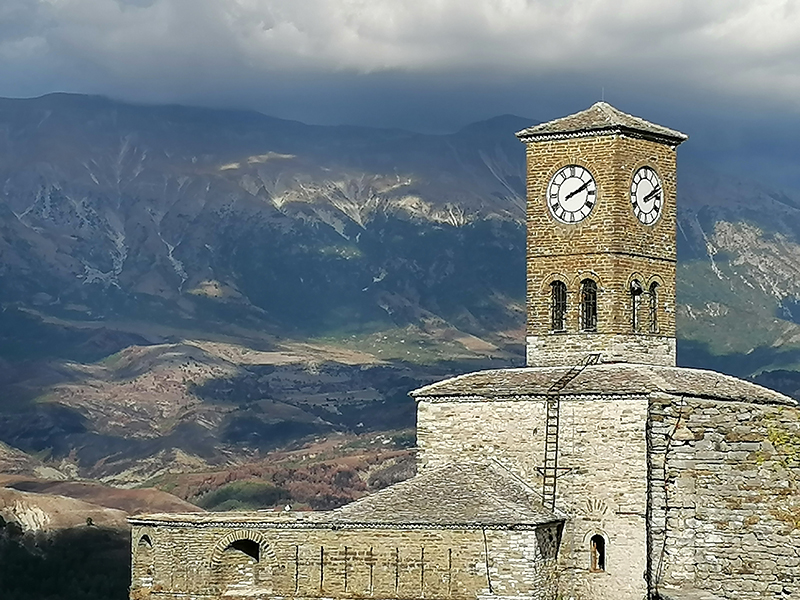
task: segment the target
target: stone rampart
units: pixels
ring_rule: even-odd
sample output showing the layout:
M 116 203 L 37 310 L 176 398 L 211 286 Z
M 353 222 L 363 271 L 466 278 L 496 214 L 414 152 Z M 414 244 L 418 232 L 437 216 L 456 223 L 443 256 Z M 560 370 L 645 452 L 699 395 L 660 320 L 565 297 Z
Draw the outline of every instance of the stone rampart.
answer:
M 654 395 L 650 411 L 650 452 L 651 542 L 653 586 L 666 597 L 682 597 L 675 590 L 701 590 L 717 597 L 732 600 L 800 598 L 800 409 L 794 406 L 718 401 L 663 394 Z
M 555 561 L 559 532 L 556 524 L 525 531 L 489 529 L 420 529 L 342 528 L 335 525 L 269 524 L 267 518 L 236 523 L 236 513 L 218 515 L 218 522 L 193 523 L 187 518 L 174 521 L 134 521 L 132 599 L 187 600 L 208 600 L 222 598 L 390 598 L 394 599 L 439 598 L 470 599 L 486 596 L 511 599 L 556 600 Z

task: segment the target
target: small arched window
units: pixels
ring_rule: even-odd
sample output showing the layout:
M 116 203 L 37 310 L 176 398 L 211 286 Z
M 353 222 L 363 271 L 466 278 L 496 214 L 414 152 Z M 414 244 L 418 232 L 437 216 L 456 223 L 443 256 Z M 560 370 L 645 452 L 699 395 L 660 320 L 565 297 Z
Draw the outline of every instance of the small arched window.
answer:
M 650 333 L 658 333 L 658 317 L 657 313 L 658 303 L 658 283 L 654 282 L 650 284 L 649 293 L 649 329 Z
M 641 299 L 644 290 L 640 282 L 634 279 L 630 284 L 631 306 L 631 328 L 632 332 L 637 333 L 640 329 L 640 321 Z
M 556 280 L 551 283 L 551 327 L 553 331 L 564 331 L 566 327 L 565 323 L 567 307 L 567 288 L 564 282 Z
M 587 278 L 581 282 L 581 331 L 593 332 L 597 331 L 597 285 L 595 281 Z
M 145 587 L 152 587 L 153 583 L 154 567 L 153 546 L 151 538 L 146 534 L 141 536 L 137 544 L 136 555 L 136 559 L 134 562 L 134 569 L 140 586 Z
M 595 572 L 602 572 L 606 570 L 605 538 L 601 535 L 597 534 L 592 536 L 590 542 L 591 564 L 591 570 Z

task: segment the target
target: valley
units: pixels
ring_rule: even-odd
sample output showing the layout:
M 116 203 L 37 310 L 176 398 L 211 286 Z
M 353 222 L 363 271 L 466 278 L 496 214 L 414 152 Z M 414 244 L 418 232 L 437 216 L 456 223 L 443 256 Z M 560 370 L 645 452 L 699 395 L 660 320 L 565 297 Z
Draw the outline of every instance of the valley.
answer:
M 513 116 L 496 117 L 444 136 L 389 129 L 312 126 L 249 112 L 126 104 L 99 97 L 56 94 L 28 100 L 0 99 L 0 465 L 10 494 L 42 495 L 42 513 L 57 512 L 45 495 L 69 497 L 99 507 L 131 513 L 160 509 L 151 492 L 132 497 L 123 509 L 106 506 L 121 488 L 136 493 L 155 489 L 202 508 L 330 508 L 413 474 L 414 404 L 407 391 L 460 372 L 523 365 L 525 275 L 524 152 L 513 133 L 535 121 Z M 679 164 L 678 356 L 681 365 L 713 368 L 800 395 L 800 197 L 796 191 L 768 189 L 756 182 L 709 174 L 708 168 Z M 98 485 L 89 497 L 73 483 Z M 19 520 L 9 508 L 0 508 L 5 520 Z

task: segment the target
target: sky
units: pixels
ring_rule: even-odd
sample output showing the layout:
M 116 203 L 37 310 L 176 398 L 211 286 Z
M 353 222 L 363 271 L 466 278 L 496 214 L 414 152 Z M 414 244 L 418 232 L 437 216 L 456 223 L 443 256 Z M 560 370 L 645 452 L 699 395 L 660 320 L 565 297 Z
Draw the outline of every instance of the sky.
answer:
M 246 108 L 316 124 L 352 124 L 407 128 L 422 131 L 451 131 L 472 121 L 508 113 L 529 117 L 536 122 L 573 113 L 602 98 L 623 110 L 684 131 L 696 139 L 694 152 L 726 154 L 731 165 L 742 157 L 791 169 L 791 155 L 800 156 L 800 19 L 800 0 L 0 0 L 0 97 L 30 97 L 56 91 L 100 94 L 127 101 Z

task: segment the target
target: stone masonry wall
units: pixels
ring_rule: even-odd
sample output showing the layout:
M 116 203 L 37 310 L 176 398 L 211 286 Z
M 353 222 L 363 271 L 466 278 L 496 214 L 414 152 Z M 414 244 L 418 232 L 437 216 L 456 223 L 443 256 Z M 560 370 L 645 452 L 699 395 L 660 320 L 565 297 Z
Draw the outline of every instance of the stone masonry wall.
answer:
M 652 281 L 659 282 L 658 319 L 658 335 L 675 337 L 675 308 L 676 151 L 660 143 L 612 135 L 529 143 L 527 149 L 528 178 L 527 191 L 527 336 L 558 336 L 551 331 L 549 285 L 555 278 L 564 281 L 568 286 L 567 332 L 577 332 L 579 328 L 579 286 L 582 278 L 593 278 L 598 283 L 598 332 L 620 334 L 649 333 L 645 328 L 633 333 L 631 321 L 630 281 L 636 277 L 648 290 Z M 546 188 L 553 174 L 568 163 L 582 165 L 591 172 L 597 183 L 597 203 L 588 217 L 579 224 L 562 224 L 553 218 L 546 204 Z M 634 172 L 643 165 L 654 167 L 663 182 L 664 202 L 661 216 L 652 226 L 640 224 L 631 207 L 630 186 Z M 557 364 L 558 351 L 550 348 L 547 356 L 537 351 L 535 345 L 529 344 L 529 365 Z M 573 355 L 560 357 L 561 364 L 570 364 Z M 644 334 L 642 342 L 646 347 L 652 341 Z M 642 298 L 642 310 L 646 310 L 647 296 Z M 639 318 L 643 325 L 647 323 L 647 318 Z
M 527 337 L 527 365 L 536 367 L 545 366 L 574 365 L 580 364 L 591 353 L 601 354 L 600 362 L 615 362 L 644 363 L 654 365 L 675 366 L 676 356 L 676 339 L 652 335 L 628 335 L 589 333 L 582 332 L 578 333 Z
M 555 564 L 557 525 L 544 526 L 535 531 L 475 530 L 434 530 L 303 528 L 271 527 L 267 524 L 229 522 L 202 527 L 176 526 L 161 522 L 133 528 L 133 564 L 132 599 L 193 600 L 246 597 L 251 600 L 271 598 L 382 598 L 413 599 L 426 597 L 472 599 L 489 595 L 502 599 L 556 600 Z M 152 543 L 152 551 L 141 552 L 140 540 L 145 535 Z M 258 560 L 247 554 L 248 544 L 257 549 Z
M 647 401 L 645 396 L 566 396 L 562 398 L 558 466 L 563 470 L 558 480 L 556 507 L 570 515 L 562 537 L 560 567 L 560 591 L 564 600 L 641 600 L 647 593 L 645 576 L 646 564 L 647 449 L 646 442 Z M 543 397 L 521 396 L 491 400 L 456 398 L 445 401 L 424 399 L 418 404 L 418 470 L 460 460 L 495 460 L 538 488 L 541 484 L 540 468 L 544 458 L 545 402 Z M 590 568 L 590 537 L 600 534 L 606 541 L 607 566 L 604 572 L 592 572 Z
M 649 436 L 652 504 L 650 508 L 653 586 L 668 599 L 677 590 L 703 590 L 731 600 L 800 598 L 800 410 L 796 407 L 715 401 L 662 395 L 654 397 L 651 407 L 651 426 Z

